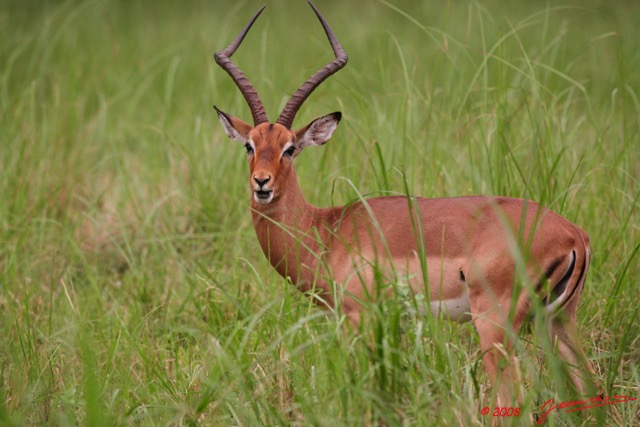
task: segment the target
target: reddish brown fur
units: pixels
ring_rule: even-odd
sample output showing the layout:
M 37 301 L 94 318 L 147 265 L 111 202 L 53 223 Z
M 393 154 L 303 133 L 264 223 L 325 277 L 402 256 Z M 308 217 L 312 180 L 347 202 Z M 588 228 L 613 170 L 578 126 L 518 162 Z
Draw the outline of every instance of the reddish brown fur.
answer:
M 514 275 L 522 246 L 527 276 L 532 284 L 539 280 L 552 263 L 556 264 L 549 279 L 552 288 L 567 272 L 574 251 L 575 267 L 561 298 L 564 315 L 553 320 L 552 337 L 558 341 L 559 354 L 570 363 L 592 369 L 578 343 L 575 322 L 577 306 L 588 265 L 589 237 L 571 222 L 533 202 L 511 198 L 481 196 L 431 199 L 416 198 L 410 210 L 408 197 L 401 196 L 374 198 L 344 207 L 318 208 L 306 202 L 299 186 L 292 159 L 281 155 L 286 145 L 293 141 L 298 147 L 309 126 L 295 132 L 277 124 L 261 124 L 247 132 L 249 126 L 232 117 L 232 126 L 255 145 L 255 153 L 249 156 L 251 189 L 255 187 L 254 178 L 268 178 L 274 195 L 270 203 L 264 204 L 252 199 L 251 208 L 255 230 L 264 254 L 282 277 L 289 277 L 302 291 L 319 290 L 321 304 L 333 306 L 334 286 L 338 286 L 343 298 L 341 306 L 353 325 L 358 325 L 362 306 L 359 302 L 376 295 L 373 266 L 379 268 L 393 281 L 393 274 L 411 275 L 410 285 L 415 293 L 424 293 L 425 286 L 418 256 L 423 246 L 428 268 L 428 286 L 431 301 L 443 301 L 463 297 L 468 292 L 470 315 L 479 334 L 487 371 L 492 380 L 499 381 L 499 394 L 505 402 L 511 400 L 514 373 L 510 364 L 500 371 L 501 347 L 510 355 L 514 336 L 530 311 L 531 286 L 523 288 L 510 318 L 514 284 L 522 281 Z M 584 392 L 585 384 L 579 371 L 574 369 L 572 376 L 577 388 Z M 414 231 L 419 223 L 422 231 L 418 240 Z M 522 245 L 517 246 L 520 233 Z
M 251 109 L 255 128 L 216 109 L 228 136 L 247 145 L 249 155 L 252 216 L 258 240 L 266 256 L 281 275 L 289 278 L 302 290 L 319 289 L 318 303 L 330 306 L 335 304 L 333 295 L 342 295 L 341 306 L 353 326 L 359 323 L 364 301 L 389 293 L 391 287 L 379 293 L 379 275 L 384 275 L 383 282 L 406 281 L 415 293 L 427 292 L 433 312 L 443 312 L 455 320 L 471 319 L 477 329 L 487 372 L 499 391 L 503 406 L 511 403 L 512 385 L 515 380 L 511 351 L 515 334 L 528 314 L 531 300 L 537 297 L 549 302 L 555 288 L 557 300 L 546 307 L 564 312 L 552 319 L 550 334 L 561 356 L 572 365 L 571 376 L 577 388 L 584 392 L 585 384 L 579 367 L 594 372 L 577 342 L 576 311 L 589 263 L 589 240 L 585 233 L 567 220 L 535 203 L 519 199 L 481 196 L 444 199 L 412 199 L 405 197 L 385 197 L 356 202 L 349 206 L 324 209 L 309 205 L 302 195 L 293 166 L 293 158 L 306 146 L 323 144 L 328 141 L 340 120 L 340 112 L 324 116 L 295 132 L 290 130 L 297 111 L 315 88 L 347 64 L 347 56 L 320 12 L 309 2 L 321 22 L 336 58 L 319 70 L 298 89 L 286 106 L 276 124 L 269 124 L 262 103 L 247 78 L 230 59 L 263 9 L 258 11 L 228 48 L 215 54 L 216 61 L 232 77 Z M 295 143 L 295 153 L 289 153 L 290 145 Z M 427 271 L 423 271 L 422 260 L 426 261 Z M 508 364 L 501 368 L 503 358 Z

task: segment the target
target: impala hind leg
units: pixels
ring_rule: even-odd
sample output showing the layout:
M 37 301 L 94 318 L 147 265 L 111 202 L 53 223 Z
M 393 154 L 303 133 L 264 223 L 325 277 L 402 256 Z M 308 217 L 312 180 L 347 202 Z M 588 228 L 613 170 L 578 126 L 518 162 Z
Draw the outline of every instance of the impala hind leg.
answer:
M 592 366 L 579 343 L 578 333 L 577 329 L 575 308 L 571 307 L 565 310 L 562 316 L 557 316 L 552 320 L 549 328 L 549 332 L 552 345 L 558 352 L 561 358 L 569 364 L 569 375 L 577 391 L 583 395 L 589 392 L 595 385 L 593 382 L 595 372 Z
M 597 387 L 594 383 L 595 371 L 586 356 L 579 342 L 576 318 L 576 314 L 579 301 L 584 286 L 589 265 L 589 253 L 588 246 L 586 243 L 584 249 L 578 248 L 574 252 L 576 259 L 576 268 L 569 270 L 563 294 L 558 298 L 562 298 L 566 293 L 570 298 L 564 302 L 559 311 L 550 319 L 549 332 L 552 345 L 562 359 L 569 364 L 568 373 L 577 391 L 583 395 Z M 560 283 L 565 282 L 561 279 Z

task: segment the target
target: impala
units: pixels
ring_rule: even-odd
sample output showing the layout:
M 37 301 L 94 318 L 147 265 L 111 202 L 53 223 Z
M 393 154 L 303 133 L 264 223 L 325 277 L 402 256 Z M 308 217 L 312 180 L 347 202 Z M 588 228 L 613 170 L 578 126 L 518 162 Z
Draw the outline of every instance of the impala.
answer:
M 589 238 L 585 232 L 559 215 L 533 202 L 515 198 L 478 196 L 430 199 L 396 196 L 362 199 L 344 207 L 318 208 L 306 202 L 298 183 L 293 161 L 306 147 L 324 144 L 329 140 L 341 119 L 341 113 L 336 112 L 320 117 L 298 130 L 291 129 L 296 113 L 307 98 L 323 81 L 346 65 L 347 55 L 320 12 L 309 2 L 323 27 L 336 58 L 312 75 L 292 96 L 275 123 L 270 123 L 258 94 L 244 74 L 230 59 L 264 8 L 260 9 L 228 47 L 214 55 L 216 61 L 232 78 L 247 102 L 253 117 L 253 126 L 214 107 L 228 136 L 244 145 L 248 154 L 252 220 L 260 245 L 266 257 L 281 276 L 288 278 L 303 292 L 315 290 L 319 304 L 333 307 L 338 303 L 353 327 L 358 325 L 364 302 L 381 296 L 376 287 L 382 273 L 386 280 L 404 280 L 415 294 L 424 294 L 432 312 L 457 321 L 472 321 L 479 336 L 485 368 L 503 403 L 511 399 L 514 376 L 512 360 L 513 337 L 528 315 L 534 303 L 540 303 L 550 313 L 549 332 L 559 355 L 571 365 L 570 375 L 577 389 L 583 393 L 587 384 L 583 369 L 594 373 L 577 340 L 576 311 L 589 264 Z

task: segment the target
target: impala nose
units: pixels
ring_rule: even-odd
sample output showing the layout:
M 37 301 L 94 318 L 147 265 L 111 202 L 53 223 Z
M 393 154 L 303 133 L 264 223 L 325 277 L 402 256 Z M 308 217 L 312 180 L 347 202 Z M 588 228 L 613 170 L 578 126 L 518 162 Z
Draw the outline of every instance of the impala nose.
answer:
M 254 175 L 253 178 L 257 185 L 261 188 L 272 179 L 270 175 L 265 178 L 262 179 L 260 178 L 256 175 Z

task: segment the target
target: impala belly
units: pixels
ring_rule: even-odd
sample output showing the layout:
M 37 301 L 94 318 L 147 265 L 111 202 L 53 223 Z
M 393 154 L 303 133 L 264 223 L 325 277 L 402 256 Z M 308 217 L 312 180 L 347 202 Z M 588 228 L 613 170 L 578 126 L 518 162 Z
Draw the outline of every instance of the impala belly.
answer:
M 428 274 L 430 297 L 430 309 L 432 314 L 436 316 L 441 315 L 445 318 L 453 321 L 464 322 L 471 320 L 470 313 L 470 304 L 467 286 L 461 274 L 461 268 L 466 263 L 466 259 L 460 258 L 442 259 L 442 257 L 427 257 L 427 270 Z M 423 293 L 424 289 L 424 284 L 422 280 L 416 283 L 419 287 L 419 289 L 414 286 L 415 291 Z M 417 263 L 417 257 L 415 263 Z
M 470 301 L 467 293 L 465 291 L 465 294 L 457 298 L 437 301 L 431 301 L 431 312 L 435 317 L 441 314 L 447 319 L 458 322 L 467 322 L 471 320 L 470 311 Z
M 428 290 L 425 285 L 423 272 L 419 256 L 414 252 L 412 257 L 394 257 L 392 262 L 372 261 L 373 255 L 359 257 L 352 261 L 350 272 L 346 277 L 338 274 L 338 282 L 344 283 L 348 292 L 359 298 L 365 298 L 369 295 L 381 295 L 369 287 L 373 283 L 379 283 L 384 290 L 383 295 L 394 296 L 408 306 L 412 306 L 415 297 L 419 310 L 424 314 L 441 315 L 446 319 L 459 322 L 466 322 L 471 320 L 470 313 L 470 304 L 467 285 L 461 272 L 461 268 L 466 262 L 465 258 L 442 259 L 441 257 L 426 257 L 427 263 Z M 429 306 L 426 305 L 425 291 L 429 293 Z M 363 287 L 369 288 L 363 295 Z

